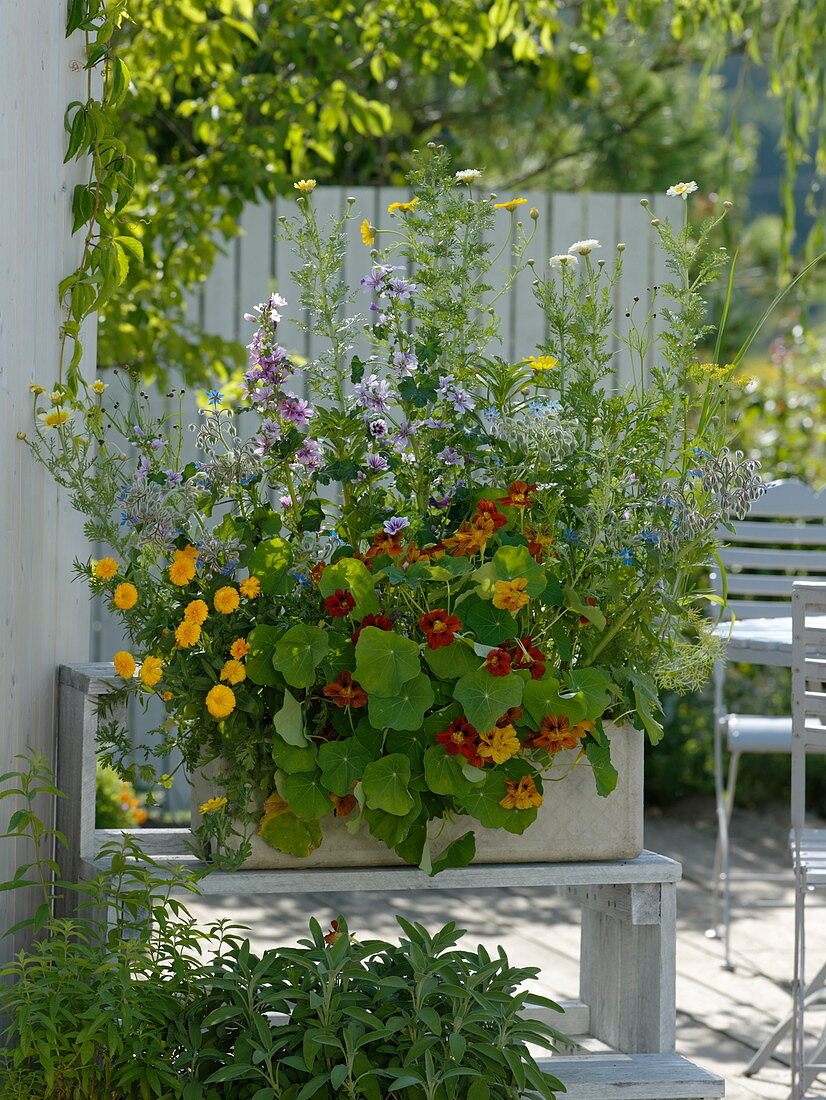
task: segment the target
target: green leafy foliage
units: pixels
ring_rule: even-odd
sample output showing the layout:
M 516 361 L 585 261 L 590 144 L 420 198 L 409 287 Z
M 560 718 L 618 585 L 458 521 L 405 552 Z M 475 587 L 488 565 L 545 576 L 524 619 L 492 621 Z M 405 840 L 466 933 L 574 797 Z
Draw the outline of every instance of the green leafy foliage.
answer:
M 292 627 L 276 642 L 273 659 L 274 668 L 283 674 L 284 678 L 289 685 L 299 688 L 309 687 L 315 680 L 315 670 L 329 650 L 329 641 L 327 633 L 321 627 L 304 624 L 299 624 Z
M 510 674 L 503 677 L 494 677 L 486 669 L 482 668 L 461 677 L 455 686 L 454 696 L 461 706 L 468 721 L 480 731 L 490 730 L 509 708 L 518 706 L 522 700 L 524 683 L 516 674 Z
M 371 695 L 390 698 L 398 694 L 403 684 L 419 675 L 421 669 L 418 645 L 411 639 L 371 626 L 362 629 L 356 648 L 356 660 L 355 677 Z

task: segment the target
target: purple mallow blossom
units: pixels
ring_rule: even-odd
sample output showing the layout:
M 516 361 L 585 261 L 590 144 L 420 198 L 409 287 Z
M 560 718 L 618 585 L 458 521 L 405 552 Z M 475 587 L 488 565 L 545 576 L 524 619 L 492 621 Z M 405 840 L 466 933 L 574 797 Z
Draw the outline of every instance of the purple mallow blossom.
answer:
M 387 411 L 389 406 L 390 386 L 386 380 L 379 379 L 377 375 L 371 374 L 366 381 L 357 383 L 354 388 L 358 404 L 372 412 L 381 413 Z
M 314 410 L 307 401 L 288 391 L 277 405 L 277 409 L 282 417 L 299 427 L 306 427 L 315 414 Z
M 460 413 L 472 411 L 476 403 L 469 393 L 458 384 L 453 375 L 440 376 L 437 392 L 444 401 L 452 405 L 455 411 Z
M 280 425 L 275 420 L 265 420 L 260 426 L 259 434 L 254 439 L 254 452 L 260 456 L 266 455 L 280 438 L 282 433 Z
M 303 466 L 309 470 L 318 468 L 321 464 L 322 460 L 322 449 L 320 445 L 310 438 L 306 438 L 299 449 L 295 453 L 295 462 Z
M 412 375 L 418 364 L 417 357 L 413 351 L 395 351 L 393 358 L 393 364 L 398 371 L 401 378 L 406 378 Z
M 291 496 L 287 494 L 280 495 L 279 501 L 280 505 L 283 510 L 287 510 L 292 506 L 293 502 Z
M 387 423 L 382 419 L 371 420 L 367 417 L 367 426 L 370 433 L 373 438 L 384 438 L 387 434 Z
M 375 473 L 389 470 L 389 464 L 386 458 L 379 454 L 373 453 L 367 455 L 366 465 L 368 470 Z
M 166 470 L 165 475 L 168 485 L 173 486 L 182 485 L 182 474 L 174 470 Z
M 392 517 L 383 523 L 383 531 L 391 536 L 399 533 L 410 525 L 410 520 L 406 517 Z
M 360 280 L 360 284 L 369 291 L 379 290 L 383 289 L 386 279 L 395 271 L 403 269 L 399 266 L 385 265 L 374 265 L 370 274 Z
M 396 431 L 390 438 L 390 440 L 397 451 L 403 451 L 408 447 L 416 430 L 416 425 L 408 421 L 403 421 Z
M 397 299 L 401 301 L 410 299 L 413 294 L 417 292 L 418 288 L 416 284 L 409 282 L 402 277 L 390 278 L 381 292 L 384 297 Z
M 451 466 L 458 466 L 462 464 L 464 460 L 464 454 L 456 449 L 448 446 L 436 457 L 446 465 Z

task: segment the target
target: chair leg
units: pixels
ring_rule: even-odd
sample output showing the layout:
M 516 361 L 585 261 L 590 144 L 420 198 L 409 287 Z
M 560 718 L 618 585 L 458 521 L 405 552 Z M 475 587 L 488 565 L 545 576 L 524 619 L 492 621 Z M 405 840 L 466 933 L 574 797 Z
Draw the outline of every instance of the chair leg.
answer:
M 724 958 L 722 965 L 726 970 L 733 970 L 730 955 L 731 907 L 730 865 L 730 826 L 734 803 L 740 757 L 740 753 L 735 749 L 731 751 L 727 777 L 723 771 L 723 733 L 725 722 L 723 718 L 720 730 L 715 739 L 715 760 L 717 831 L 713 872 L 714 881 L 712 927 L 709 933 L 723 941 Z
M 794 1006 L 777 1024 L 758 1049 L 743 1072 L 745 1076 L 754 1076 L 771 1057 L 777 1047 L 787 1034 L 791 1031 L 794 1020 Z M 806 1007 L 826 1000 L 826 963 L 807 987 L 804 1002 Z M 826 1046 L 826 1029 L 822 1040 Z

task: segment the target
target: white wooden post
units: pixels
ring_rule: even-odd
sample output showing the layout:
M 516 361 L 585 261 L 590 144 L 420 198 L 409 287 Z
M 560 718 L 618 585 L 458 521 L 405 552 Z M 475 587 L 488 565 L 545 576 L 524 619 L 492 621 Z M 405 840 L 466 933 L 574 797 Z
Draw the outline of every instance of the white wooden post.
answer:
M 49 388 L 58 378 L 60 313 L 57 286 L 79 258 L 78 241 L 71 238 L 71 197 L 79 166 L 62 164 L 67 142 L 62 118 L 69 102 L 86 98 L 82 33 L 65 40 L 66 4 L 55 0 L 28 0 L 3 5 L 3 32 L 0 38 L 0 131 L 4 135 L 0 160 L 0 257 L 0 575 L 3 579 L 3 597 L 0 601 L 0 771 L 11 770 L 14 757 L 30 745 L 54 764 L 56 667 L 63 661 L 84 659 L 88 651 L 89 602 L 81 584 L 70 582 L 73 557 L 88 554 L 80 520 L 45 470 L 35 463 L 15 433 L 30 430 L 32 381 Z M 31 914 L 35 899 L 26 890 L 0 893 L 0 926 L 3 930 Z M 23 845 L 0 843 L 0 881 L 9 879 L 26 852 Z M 5 962 L 25 941 L 24 935 L 0 940 L 0 957 Z M 94 326 L 86 326 L 86 363 L 95 364 Z M 4 827 L 12 808 L 8 800 L 0 810 Z

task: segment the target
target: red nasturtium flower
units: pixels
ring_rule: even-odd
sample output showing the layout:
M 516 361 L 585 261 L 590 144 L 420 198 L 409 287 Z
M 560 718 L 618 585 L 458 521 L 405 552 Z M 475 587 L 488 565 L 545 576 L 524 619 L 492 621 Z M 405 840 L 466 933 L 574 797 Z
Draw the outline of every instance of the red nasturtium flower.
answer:
M 485 762 L 478 752 L 478 730 L 463 718 L 459 717 L 453 720 L 447 728 L 436 736 L 436 742 L 443 745 L 446 752 L 450 755 L 463 755 L 473 766 L 483 767 Z
M 531 679 L 538 680 L 545 675 L 547 657 L 532 642 L 532 638 L 528 636 L 521 639 L 508 649 L 514 669 L 530 670 Z
M 493 502 L 486 499 L 481 499 L 477 505 L 477 515 L 489 517 L 493 524 L 494 531 L 505 525 L 507 521 L 506 517 L 498 510 Z
M 323 694 L 334 702 L 338 707 L 361 707 L 367 704 L 367 694 L 358 682 L 352 679 L 351 671 L 344 670 L 338 674 L 334 681 L 323 688 Z
M 506 505 L 522 508 L 530 507 L 532 503 L 531 496 L 537 487 L 537 483 L 529 484 L 518 479 L 509 486 L 507 496 L 501 498 L 497 498 L 497 503 L 502 503 Z
M 390 619 L 386 615 L 382 614 L 377 615 L 371 614 L 367 614 L 364 618 L 359 626 L 352 635 L 352 644 L 357 644 L 362 628 L 369 626 L 374 626 L 384 631 L 391 631 L 393 625 Z
M 324 604 L 325 608 L 331 617 L 344 617 L 350 614 L 355 605 L 356 601 L 350 592 L 342 589 L 337 589 L 333 594 L 324 600 Z
M 594 726 L 594 722 L 583 721 L 571 726 L 568 716 L 562 715 L 551 715 L 547 714 L 542 717 L 539 731 L 534 737 L 532 742 L 535 746 L 544 748 L 550 753 L 555 753 L 565 749 L 573 749 L 578 747 L 580 741 Z
M 511 670 L 511 657 L 507 650 L 501 648 L 490 650 L 485 660 L 485 668 L 491 676 L 500 677 L 507 675 Z
M 594 597 L 588 597 L 584 600 L 586 604 L 591 607 L 595 607 L 598 603 Z M 590 624 L 591 620 L 585 615 L 581 615 L 579 618 L 579 625 L 586 625 Z
M 461 628 L 462 624 L 459 618 L 449 614 L 443 609 L 437 609 L 421 616 L 418 623 L 421 630 L 426 634 L 428 647 L 432 649 L 451 644 L 454 640 L 455 632 Z
M 332 920 L 330 926 L 330 930 L 324 937 L 324 942 L 329 946 L 335 944 L 340 937 L 339 924 L 338 920 Z

